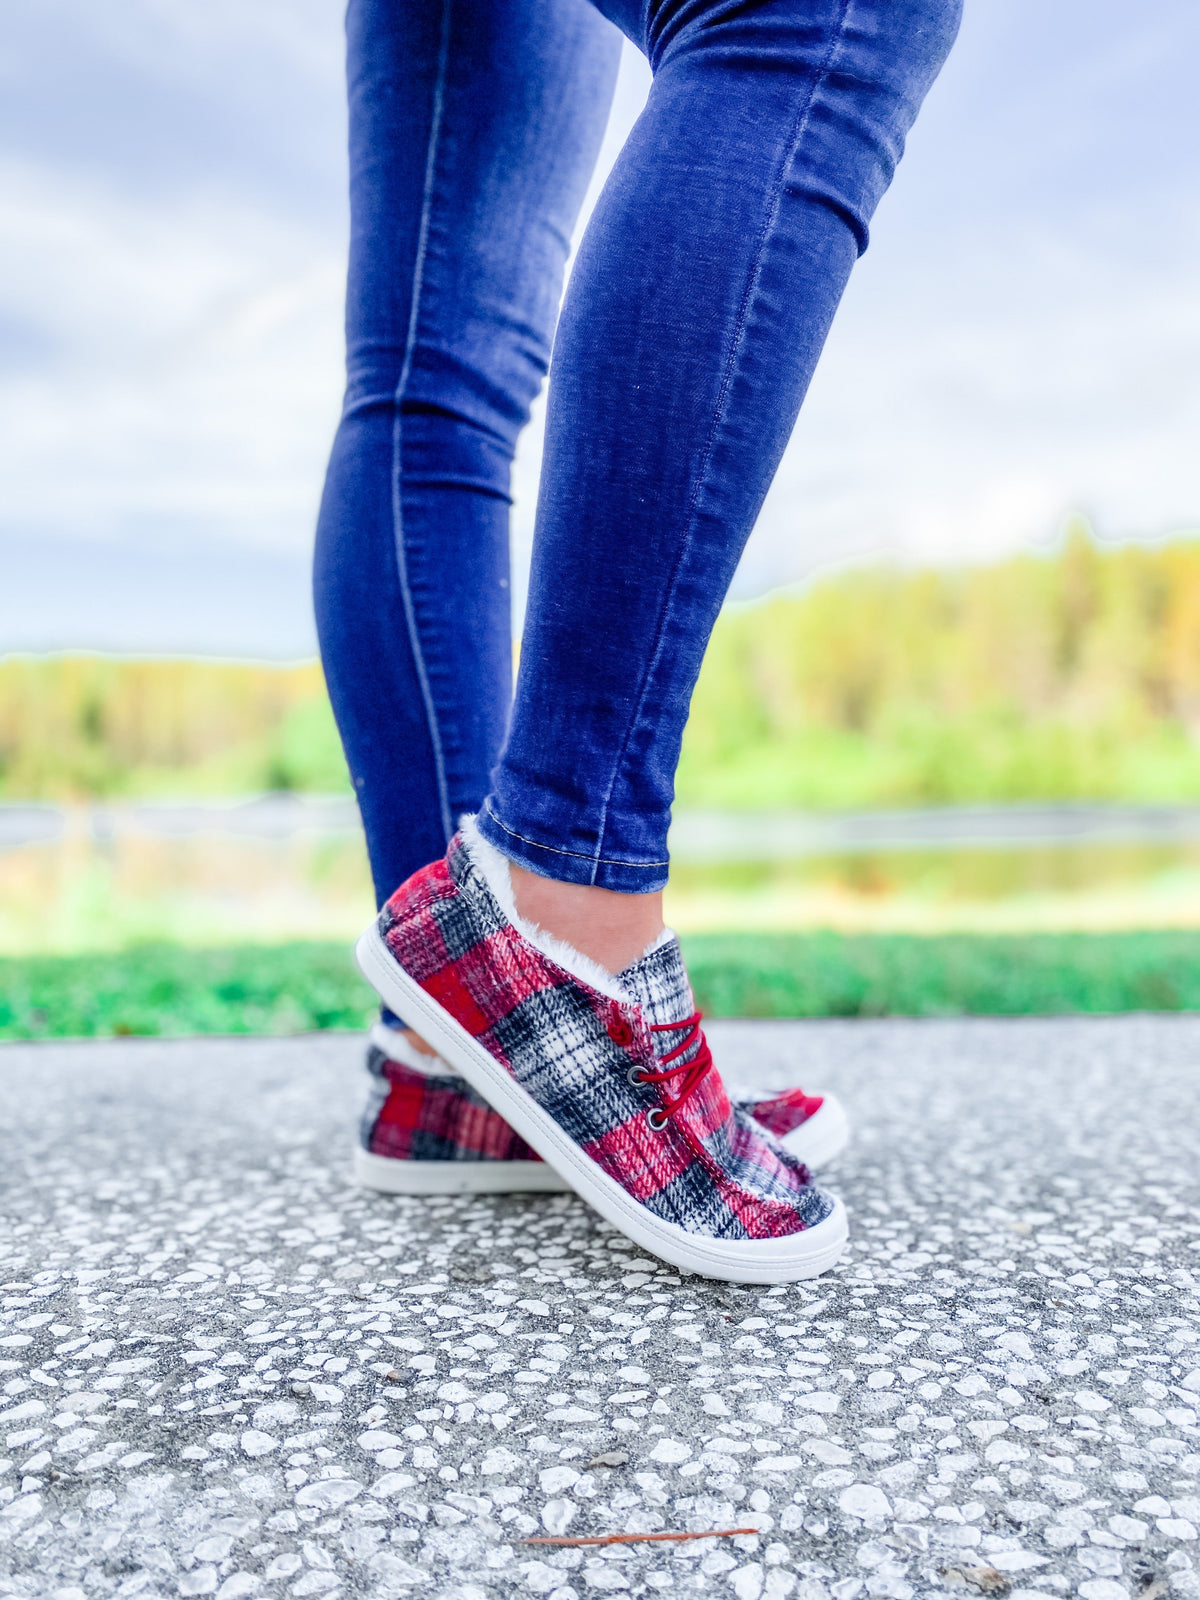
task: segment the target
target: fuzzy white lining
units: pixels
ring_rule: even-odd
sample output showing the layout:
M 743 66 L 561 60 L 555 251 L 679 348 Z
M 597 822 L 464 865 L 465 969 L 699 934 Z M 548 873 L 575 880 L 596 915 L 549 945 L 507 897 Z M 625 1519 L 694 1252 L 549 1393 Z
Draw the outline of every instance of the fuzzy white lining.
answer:
M 390 1027 L 379 1018 L 370 1029 L 370 1042 L 380 1049 L 389 1060 L 425 1076 L 439 1077 L 448 1076 L 460 1076 L 458 1069 L 439 1055 L 420 1052 L 408 1040 L 408 1030 Z
M 667 925 L 642 953 L 638 960 L 643 960 L 656 951 L 676 939 L 676 932 Z
M 503 915 L 529 943 L 571 975 L 611 999 L 628 1002 L 633 998 L 605 968 L 564 941 L 522 918 L 517 911 L 513 894 L 508 859 L 478 832 L 475 816 L 463 815 L 458 826 L 472 862 L 483 876 Z M 664 938 L 661 934 L 649 949 L 657 948 Z

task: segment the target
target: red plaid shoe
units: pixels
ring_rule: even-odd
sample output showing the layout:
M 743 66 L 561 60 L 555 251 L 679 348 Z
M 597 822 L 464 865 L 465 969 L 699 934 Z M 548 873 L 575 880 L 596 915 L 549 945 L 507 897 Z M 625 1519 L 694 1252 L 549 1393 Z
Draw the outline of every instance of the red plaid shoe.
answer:
M 418 1052 L 400 1032 L 378 1021 L 370 1033 L 366 1065 L 372 1081 L 354 1160 L 354 1177 L 362 1186 L 389 1193 L 432 1194 L 568 1190 L 569 1186 L 444 1059 Z
M 429 1194 L 540 1191 L 565 1191 L 571 1188 L 467 1083 L 450 1063 L 414 1049 L 404 1033 L 377 1021 L 369 1036 L 366 1064 L 371 1083 L 354 1160 L 354 1178 L 361 1186 L 388 1193 Z M 846 1113 L 832 1096 L 812 1096 L 795 1087 L 766 1099 L 755 1089 L 729 1090 L 731 1102 L 777 1137 L 782 1145 L 810 1169 L 833 1160 L 849 1140 Z
M 758 1124 L 772 1133 L 789 1152 L 811 1169 L 831 1163 L 845 1148 L 849 1139 L 849 1121 L 839 1101 L 831 1095 L 810 1096 L 797 1086 L 764 1099 L 760 1090 L 746 1089 L 731 1091 L 732 1102 L 748 1113 Z
M 419 1032 L 569 1185 L 633 1241 L 678 1267 L 725 1280 L 767 1283 L 810 1278 L 835 1263 L 845 1246 L 845 1208 L 813 1185 L 807 1169 L 740 1108 L 730 1105 L 695 1014 L 676 942 L 671 938 L 622 974 L 620 982 L 543 933 L 519 927 L 508 886 L 507 865 L 468 825 L 452 842 L 444 860 L 421 870 L 397 890 L 358 945 L 359 965 L 390 1008 Z

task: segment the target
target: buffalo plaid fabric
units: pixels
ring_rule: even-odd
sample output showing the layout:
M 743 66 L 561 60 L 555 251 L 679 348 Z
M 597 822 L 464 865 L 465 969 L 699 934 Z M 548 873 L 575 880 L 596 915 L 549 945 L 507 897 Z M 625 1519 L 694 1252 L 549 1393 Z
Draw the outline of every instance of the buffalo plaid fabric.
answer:
M 688 1035 L 649 1031 L 652 1023 L 677 1023 L 694 1009 L 676 942 L 662 946 L 620 975 L 629 1000 L 616 1001 L 570 975 L 526 941 L 505 917 L 459 835 L 443 860 L 422 869 L 397 890 L 380 914 L 379 928 L 395 961 L 499 1062 L 585 1153 L 652 1213 L 695 1234 L 727 1239 L 783 1237 L 825 1220 L 833 1203 L 812 1185 L 808 1172 L 741 1108 L 732 1106 L 715 1068 L 659 1128 L 649 1124 L 648 1111 L 668 1112 L 688 1061 L 700 1048 L 699 1038 L 676 1063 L 681 1076 L 664 1084 L 631 1083 L 629 1070 L 659 1071 L 661 1057 Z
M 367 1047 L 366 1066 L 371 1085 L 360 1126 L 360 1141 L 369 1153 L 394 1159 L 462 1161 L 541 1161 L 539 1157 L 494 1109 L 453 1069 L 417 1071 L 390 1057 L 373 1041 Z M 731 1091 L 731 1102 L 780 1139 L 816 1113 L 823 1101 L 796 1088 L 763 1100 L 755 1089 Z
M 537 1161 L 541 1159 L 458 1073 L 418 1072 L 390 1059 L 376 1044 L 369 1044 L 365 1061 L 371 1084 L 360 1128 L 361 1144 L 370 1153 L 397 1159 L 465 1161 Z M 756 1089 L 729 1090 L 732 1103 L 780 1140 L 810 1118 L 824 1101 L 797 1088 L 763 1100 Z
M 361 1144 L 371 1154 L 398 1159 L 464 1161 L 539 1161 L 539 1157 L 502 1118 L 457 1074 L 422 1073 L 390 1059 L 377 1045 L 369 1044 L 366 1062 L 372 1085 L 360 1129 Z
M 651 1022 L 668 1023 L 689 1016 L 695 1008 L 678 940 L 673 938 L 621 974 L 618 982 L 633 993 Z M 821 1097 L 806 1095 L 800 1088 L 793 1088 L 763 1100 L 755 1089 L 736 1090 L 729 1096 L 735 1108 L 779 1139 L 793 1131 L 817 1111 L 823 1102 Z
M 735 1097 L 736 1103 L 752 1115 L 755 1121 L 778 1138 L 782 1139 L 799 1127 L 817 1112 L 823 1103 L 823 1097 L 808 1095 L 800 1088 L 793 1088 L 763 1100 L 755 1091 L 742 1091 Z

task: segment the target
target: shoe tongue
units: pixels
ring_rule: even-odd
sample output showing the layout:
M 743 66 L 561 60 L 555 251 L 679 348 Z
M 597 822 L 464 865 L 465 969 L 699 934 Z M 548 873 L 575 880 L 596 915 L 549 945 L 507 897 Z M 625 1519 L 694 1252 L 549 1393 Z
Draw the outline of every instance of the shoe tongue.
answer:
M 693 1014 L 695 1005 L 677 937 L 673 937 L 653 949 L 618 975 L 618 982 L 639 1004 L 649 1022 L 659 1024 L 677 1023 Z

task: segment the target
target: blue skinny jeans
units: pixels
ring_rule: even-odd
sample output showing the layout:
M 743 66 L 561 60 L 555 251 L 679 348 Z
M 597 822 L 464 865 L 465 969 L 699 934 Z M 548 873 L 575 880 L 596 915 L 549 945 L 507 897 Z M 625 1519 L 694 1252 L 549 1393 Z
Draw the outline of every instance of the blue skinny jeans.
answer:
M 350 0 L 347 19 L 352 224 L 347 308 L 348 388 L 320 509 L 314 595 L 325 675 L 363 817 L 378 897 L 442 852 L 461 812 L 479 811 L 481 831 L 511 859 L 547 877 L 632 893 L 659 890 L 667 879 L 666 838 L 683 727 L 710 632 L 797 415 L 841 294 L 919 106 L 955 37 L 961 0 Z M 511 457 L 551 357 L 553 364 L 527 612 L 514 697 L 511 676 L 508 512 Z M 654 85 L 589 223 L 558 315 L 568 243 L 601 142 L 619 60 L 619 29 L 647 54 Z

